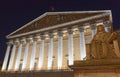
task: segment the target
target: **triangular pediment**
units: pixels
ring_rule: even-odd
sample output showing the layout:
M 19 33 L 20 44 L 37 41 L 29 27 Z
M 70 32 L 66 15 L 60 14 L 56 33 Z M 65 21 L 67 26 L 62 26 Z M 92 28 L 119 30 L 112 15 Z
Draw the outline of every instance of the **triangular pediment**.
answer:
M 7 36 L 8 37 L 21 34 L 37 30 L 48 27 L 50 27 L 61 24 L 73 21 L 80 19 L 81 19 L 93 16 L 98 15 L 105 13 L 105 11 L 84 11 L 80 12 L 82 11 L 78 12 L 79 11 L 75 12 L 47 12 L 34 20 L 25 25 L 12 33 Z

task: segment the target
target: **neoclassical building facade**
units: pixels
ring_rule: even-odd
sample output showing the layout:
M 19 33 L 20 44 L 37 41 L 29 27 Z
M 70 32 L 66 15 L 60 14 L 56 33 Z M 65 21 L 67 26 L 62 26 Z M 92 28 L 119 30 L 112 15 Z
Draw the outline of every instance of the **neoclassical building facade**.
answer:
M 62 12 L 47 12 L 20 28 L 8 35 L 7 38 L 8 39 L 5 57 L 4 60 L 2 67 L 2 71 L 8 72 L 21 71 L 29 71 L 55 70 L 70 70 L 69 66 L 74 64 L 74 61 L 79 60 L 84 60 L 89 59 L 90 56 L 88 55 L 89 53 L 90 47 L 89 45 L 92 39 L 96 33 L 96 29 L 97 25 L 102 24 L 104 24 L 104 27 L 106 32 L 110 32 L 113 30 L 112 25 L 112 18 L 111 11 L 109 10 L 103 10 L 99 11 L 82 11 Z

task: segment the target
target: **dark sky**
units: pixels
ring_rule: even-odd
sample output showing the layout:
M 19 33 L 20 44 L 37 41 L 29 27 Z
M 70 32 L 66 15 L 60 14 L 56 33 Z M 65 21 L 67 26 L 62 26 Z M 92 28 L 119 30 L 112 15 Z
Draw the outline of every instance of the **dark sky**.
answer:
M 55 11 L 80 11 L 97 10 L 112 10 L 113 17 L 113 21 L 114 29 L 116 29 L 120 28 L 120 1 L 118 0 L 0 0 L 0 59 L 3 60 L 5 54 L 6 48 L 6 44 L 7 40 L 6 40 L 5 36 L 14 31 L 25 24 L 39 16 L 44 13 L 48 11 L 51 11 L 51 7 L 55 9 Z

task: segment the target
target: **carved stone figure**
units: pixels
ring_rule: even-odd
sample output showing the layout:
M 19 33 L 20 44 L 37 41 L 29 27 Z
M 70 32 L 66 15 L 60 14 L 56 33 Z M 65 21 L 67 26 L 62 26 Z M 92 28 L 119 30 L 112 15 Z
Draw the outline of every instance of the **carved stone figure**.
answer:
M 96 34 L 91 42 L 91 46 L 90 44 L 91 48 L 90 53 L 90 59 L 102 59 L 113 58 L 117 58 L 120 56 L 115 55 L 118 53 L 115 53 L 114 45 L 112 41 L 115 40 L 116 36 L 116 34 L 114 33 L 106 32 L 104 28 L 104 26 L 105 25 L 101 24 L 97 26 L 97 30 Z
M 113 32 L 108 40 L 109 40 L 109 43 L 112 43 L 114 48 L 114 50 L 117 56 L 120 57 L 120 37 L 118 32 Z

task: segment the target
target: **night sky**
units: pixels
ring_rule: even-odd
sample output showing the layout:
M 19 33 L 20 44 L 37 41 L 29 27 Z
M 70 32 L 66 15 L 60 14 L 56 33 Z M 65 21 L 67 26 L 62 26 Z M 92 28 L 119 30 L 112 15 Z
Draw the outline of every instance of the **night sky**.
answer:
M 50 11 L 81 11 L 98 10 L 112 10 L 113 19 L 113 23 L 114 29 L 119 29 L 120 27 L 120 0 L 0 0 L 0 59 L 3 60 L 4 58 L 5 53 L 6 49 L 6 45 L 7 39 L 4 37 L 14 31 L 20 27 L 34 19 L 44 13 Z

